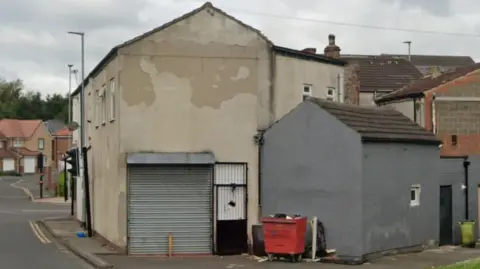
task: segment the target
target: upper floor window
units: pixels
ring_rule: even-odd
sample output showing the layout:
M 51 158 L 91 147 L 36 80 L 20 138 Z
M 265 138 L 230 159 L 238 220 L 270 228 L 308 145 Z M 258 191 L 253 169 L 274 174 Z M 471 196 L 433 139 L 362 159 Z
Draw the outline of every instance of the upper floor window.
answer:
M 309 97 L 312 96 L 312 85 L 308 84 L 304 84 L 303 89 L 303 100 L 304 100 Z
M 111 79 L 110 82 L 110 93 L 109 107 L 110 119 L 111 121 L 115 120 L 116 101 L 116 88 L 115 79 Z
M 106 123 L 107 113 L 106 98 L 106 85 L 103 85 L 102 88 L 101 93 L 100 100 L 101 116 L 102 124 L 105 124 Z
M 38 149 L 40 150 L 44 150 L 45 144 L 45 140 L 43 138 L 39 138 L 38 141 Z
M 330 101 L 334 101 L 335 99 L 335 94 L 336 92 L 334 87 L 327 87 L 326 99 Z
M 22 139 L 14 139 L 13 142 L 13 147 L 17 148 L 25 146 L 24 145 L 24 140 Z

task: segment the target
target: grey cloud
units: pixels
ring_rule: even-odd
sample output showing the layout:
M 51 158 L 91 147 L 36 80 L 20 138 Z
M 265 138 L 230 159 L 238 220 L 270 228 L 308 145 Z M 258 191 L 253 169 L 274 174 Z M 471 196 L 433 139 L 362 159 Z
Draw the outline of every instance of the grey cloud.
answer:
M 406 10 L 414 8 L 419 8 L 433 15 L 437 16 L 446 17 L 452 15 L 451 0 L 383 0 L 385 1 L 394 3 L 399 4 L 402 9 Z

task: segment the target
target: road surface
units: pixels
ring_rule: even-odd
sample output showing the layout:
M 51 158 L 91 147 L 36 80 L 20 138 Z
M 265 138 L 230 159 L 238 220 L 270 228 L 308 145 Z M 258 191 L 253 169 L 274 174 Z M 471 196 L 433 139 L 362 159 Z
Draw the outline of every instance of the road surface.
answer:
M 92 269 L 87 264 L 59 245 L 44 231 L 40 227 L 36 225 L 35 220 L 53 217 L 66 217 L 69 213 L 69 206 L 65 205 L 43 204 L 30 202 L 22 189 L 12 187 L 12 184 L 21 178 L 0 177 L 0 268 L 11 269 Z

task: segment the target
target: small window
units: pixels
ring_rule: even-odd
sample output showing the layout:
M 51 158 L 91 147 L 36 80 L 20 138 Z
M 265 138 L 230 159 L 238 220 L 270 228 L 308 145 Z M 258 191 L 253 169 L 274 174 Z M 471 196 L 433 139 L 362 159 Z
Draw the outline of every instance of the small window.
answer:
M 100 95 L 100 101 L 101 117 L 101 121 L 103 125 L 106 123 L 107 115 L 106 97 L 106 85 L 103 85 L 102 88 Z
M 43 155 L 43 165 L 46 166 L 47 166 L 47 162 L 48 160 L 46 155 Z
M 456 140 L 458 139 L 457 135 L 451 135 L 451 142 L 452 146 L 457 146 L 458 141 Z
M 25 142 L 21 139 L 15 139 L 13 142 L 13 147 L 18 148 L 23 147 L 24 143 Z
M 332 101 L 336 100 L 335 99 L 335 88 L 333 87 L 327 87 L 326 99 Z
M 307 100 L 305 99 L 312 96 L 312 85 L 306 84 L 304 84 L 303 89 L 303 100 Z
M 420 204 L 420 185 L 413 185 L 410 190 L 410 206 L 419 206 Z
M 45 147 L 44 143 L 45 145 L 45 140 L 43 138 L 39 138 L 41 139 L 38 139 L 38 149 L 40 150 L 44 150 L 44 145 Z
M 115 120 L 116 102 L 116 88 L 115 79 L 111 79 L 110 82 L 110 98 L 109 103 L 110 121 L 111 121 Z

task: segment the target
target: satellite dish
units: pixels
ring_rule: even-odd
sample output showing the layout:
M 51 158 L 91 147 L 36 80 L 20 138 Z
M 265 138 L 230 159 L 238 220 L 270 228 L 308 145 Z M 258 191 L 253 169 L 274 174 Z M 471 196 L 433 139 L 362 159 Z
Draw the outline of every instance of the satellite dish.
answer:
M 78 129 L 79 128 L 79 124 L 77 122 L 73 121 L 71 122 L 67 125 L 67 127 L 70 131 L 74 131 Z

